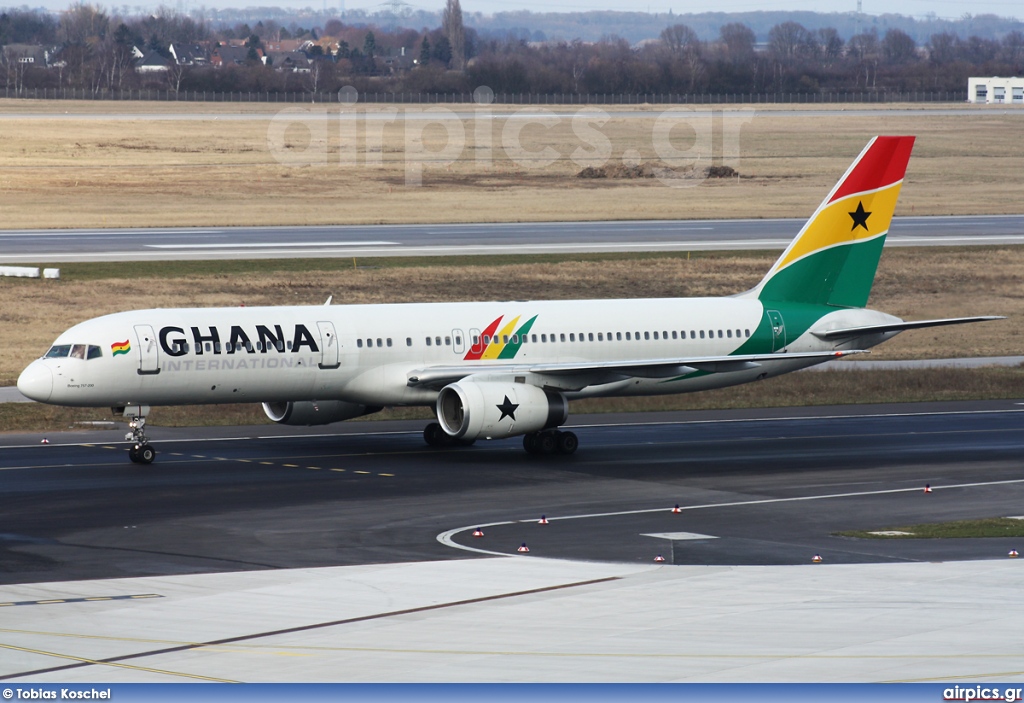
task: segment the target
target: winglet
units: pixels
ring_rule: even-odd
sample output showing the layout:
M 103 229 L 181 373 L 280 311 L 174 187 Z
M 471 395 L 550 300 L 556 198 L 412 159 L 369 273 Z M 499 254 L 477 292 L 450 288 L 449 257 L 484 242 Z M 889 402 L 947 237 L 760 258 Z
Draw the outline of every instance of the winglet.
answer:
M 823 304 L 842 307 L 864 307 L 867 302 L 885 237 L 888 232 L 915 138 L 911 136 L 879 136 L 872 139 L 825 199 L 759 285 L 748 293 L 762 300 Z

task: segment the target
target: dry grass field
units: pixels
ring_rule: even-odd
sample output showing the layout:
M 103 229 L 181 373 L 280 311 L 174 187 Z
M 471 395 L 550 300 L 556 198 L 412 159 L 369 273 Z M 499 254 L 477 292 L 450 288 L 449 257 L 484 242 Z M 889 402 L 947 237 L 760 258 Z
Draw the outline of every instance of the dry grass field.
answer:
M 700 149 L 699 168 L 719 161 L 725 132 L 739 130 L 738 179 L 712 180 L 685 179 L 671 188 L 657 179 L 579 179 L 571 154 L 584 144 L 572 130 L 571 109 L 558 108 L 559 120 L 550 128 L 532 122 L 523 127 L 518 140 L 528 153 L 550 148 L 558 158 L 548 165 L 510 158 L 501 136 L 512 122 L 498 116 L 490 125 L 492 158 L 483 160 L 472 119 L 463 122 L 467 137 L 459 159 L 449 165 L 426 164 L 420 188 L 406 185 L 406 138 L 422 126 L 414 119 L 392 123 L 363 119 L 358 130 L 356 166 L 342 166 L 339 119 L 326 121 L 325 164 L 284 166 L 274 154 L 296 155 L 310 144 L 309 130 L 295 124 L 284 131 L 284 147 L 273 154 L 268 145 L 268 126 L 279 107 L 265 104 L 119 103 L 0 101 L 0 220 L 4 228 L 304 224 L 698 218 L 803 216 L 809 214 L 872 134 L 913 133 L 919 138 L 898 210 L 900 214 L 966 214 L 1019 212 L 1024 180 L 1024 143 L 1018 137 L 1024 122 L 1024 111 L 979 109 L 971 115 L 943 116 L 925 108 L 913 114 L 837 115 L 830 112 L 795 117 L 767 106 L 750 113 L 752 119 L 711 117 L 711 149 Z M 610 142 L 612 164 L 621 162 L 625 153 L 636 153 L 644 163 L 658 165 L 652 133 L 660 105 L 646 118 L 613 118 L 599 129 Z M 426 151 L 439 153 L 447 141 L 443 127 L 423 127 Z M 695 144 L 695 132 L 684 125 L 670 132 L 673 147 L 686 150 Z M 538 108 L 494 106 L 494 114 L 522 110 L 536 115 Z M 337 115 L 338 106 L 298 107 Z M 117 118 L 105 119 L 104 110 L 118 110 Z M 371 106 L 365 110 L 378 115 L 384 107 Z

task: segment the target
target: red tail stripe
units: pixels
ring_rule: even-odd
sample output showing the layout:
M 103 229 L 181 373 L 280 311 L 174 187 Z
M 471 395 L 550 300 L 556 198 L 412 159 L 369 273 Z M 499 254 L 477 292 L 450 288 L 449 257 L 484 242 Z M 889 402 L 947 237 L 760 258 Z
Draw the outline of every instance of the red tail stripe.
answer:
M 464 358 L 464 360 L 478 360 L 486 350 L 487 346 L 483 341 L 483 337 L 492 337 L 503 317 L 499 316 L 483 331 L 476 345 L 478 351 L 475 351 L 471 348 Z
M 873 190 L 891 185 L 903 179 L 915 139 L 913 136 L 879 136 L 836 190 L 829 202 L 833 202 L 855 193 Z

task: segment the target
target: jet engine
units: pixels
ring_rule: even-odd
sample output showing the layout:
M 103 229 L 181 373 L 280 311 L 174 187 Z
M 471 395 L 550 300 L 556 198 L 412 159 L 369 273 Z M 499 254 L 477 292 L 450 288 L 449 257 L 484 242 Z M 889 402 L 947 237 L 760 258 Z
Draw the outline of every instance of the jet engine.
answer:
M 297 402 L 285 402 L 263 403 L 263 409 L 268 418 L 278 424 L 301 426 L 324 425 L 358 417 L 380 411 L 382 407 L 370 407 L 363 405 L 336 400 L 314 402 L 307 401 Z
M 568 419 L 568 403 L 564 395 L 521 383 L 477 382 L 464 380 L 447 385 L 439 393 L 436 406 L 438 420 L 445 432 L 455 438 L 471 440 L 482 438 L 505 438 L 557 427 Z

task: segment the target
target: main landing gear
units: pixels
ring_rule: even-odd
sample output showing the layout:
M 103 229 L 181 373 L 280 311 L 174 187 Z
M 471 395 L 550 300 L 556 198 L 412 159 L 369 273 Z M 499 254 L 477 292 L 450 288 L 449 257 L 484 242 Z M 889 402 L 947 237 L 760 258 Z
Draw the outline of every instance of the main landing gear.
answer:
M 424 439 L 427 444 L 432 447 L 442 447 L 471 446 L 476 441 L 473 439 L 466 439 L 456 438 L 449 435 L 442 429 L 439 423 L 434 422 L 427 425 L 423 433 Z
M 577 450 L 579 443 L 577 436 L 572 431 L 547 430 L 541 432 L 526 434 L 523 439 L 523 445 L 527 453 L 535 455 L 550 455 L 554 454 L 571 455 Z
M 529 454 L 538 455 L 571 455 L 577 450 L 579 443 L 577 436 L 572 431 L 547 430 L 528 434 L 523 436 L 523 446 Z M 439 423 L 433 422 L 426 426 L 423 433 L 424 440 L 431 447 L 471 446 L 475 440 L 459 439 L 449 436 L 441 427 Z
M 132 415 L 129 424 L 130 431 L 125 435 L 125 439 L 134 443 L 129 450 L 129 458 L 134 463 L 150 465 L 155 459 L 156 455 L 156 450 L 149 444 L 144 431 L 146 420 L 144 416 L 136 415 Z

